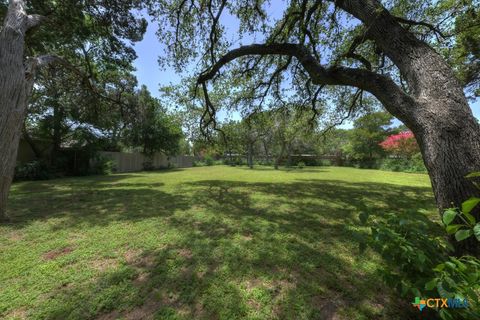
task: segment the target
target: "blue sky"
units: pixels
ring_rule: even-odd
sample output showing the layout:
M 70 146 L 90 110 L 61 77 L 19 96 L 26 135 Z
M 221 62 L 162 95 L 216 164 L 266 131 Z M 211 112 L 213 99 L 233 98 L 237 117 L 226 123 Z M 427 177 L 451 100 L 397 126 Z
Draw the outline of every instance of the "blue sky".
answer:
M 159 42 L 155 33 L 158 29 L 158 24 L 154 22 L 150 22 L 146 33 L 143 40 L 136 44 L 135 48 L 138 56 L 134 63 L 136 70 L 136 75 L 140 85 L 145 84 L 153 95 L 159 97 L 159 88 L 162 86 L 172 84 L 177 84 L 181 82 L 181 75 L 178 75 L 173 69 L 169 68 L 165 70 L 161 70 L 158 64 L 158 58 L 164 54 L 164 46 Z M 475 116 L 480 119 L 480 98 L 475 103 L 471 103 L 470 105 Z M 232 20 L 230 21 L 224 21 L 228 28 L 234 30 L 235 26 Z M 280 10 L 275 10 L 274 16 L 282 12 Z M 220 118 L 225 118 L 225 115 L 220 114 Z M 239 114 L 234 114 L 233 117 L 237 118 Z

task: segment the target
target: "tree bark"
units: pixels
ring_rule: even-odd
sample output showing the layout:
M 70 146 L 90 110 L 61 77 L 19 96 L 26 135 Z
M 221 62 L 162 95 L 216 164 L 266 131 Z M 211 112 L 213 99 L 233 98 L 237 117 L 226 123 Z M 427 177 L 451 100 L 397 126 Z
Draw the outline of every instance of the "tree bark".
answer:
M 480 171 L 480 129 L 477 121 L 473 116 L 468 106 L 460 103 L 450 106 L 444 104 L 430 103 L 423 108 L 428 114 L 421 117 L 412 129 L 420 147 L 424 162 L 429 174 L 437 205 L 441 215 L 446 208 L 461 207 L 462 202 L 473 196 L 479 196 L 479 191 L 472 182 L 465 178 L 468 173 Z M 480 248 L 476 239 L 472 237 L 459 243 L 452 239 L 452 243 L 456 249 L 457 254 L 469 253 L 475 255 L 480 255 Z M 476 219 L 480 222 L 480 213 L 478 209 L 472 212 Z M 439 114 L 450 109 L 456 112 L 448 112 L 445 118 Z
M 0 34 L 0 221 L 8 221 L 7 208 L 7 199 L 13 178 L 20 139 L 27 109 L 28 99 L 32 91 L 36 66 L 35 60 L 24 62 L 25 32 L 41 23 L 43 17 L 36 15 L 27 15 L 25 9 L 25 0 L 10 0 L 7 13 Z
M 33 83 L 26 71 L 23 58 L 24 54 L 24 41 L 25 33 L 29 27 L 34 26 L 34 18 L 25 14 L 24 1 L 10 0 L 8 11 L 0 35 L 0 220 L 4 221 L 9 220 L 6 209 L 7 199 L 13 177 L 19 142 L 26 113 L 27 99 Z

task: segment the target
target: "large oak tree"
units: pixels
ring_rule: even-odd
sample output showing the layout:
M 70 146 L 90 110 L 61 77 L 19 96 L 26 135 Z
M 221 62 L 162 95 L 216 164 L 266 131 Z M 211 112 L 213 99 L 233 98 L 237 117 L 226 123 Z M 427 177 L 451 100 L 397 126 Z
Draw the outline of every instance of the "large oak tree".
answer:
M 180 70 L 195 58 L 199 68 L 197 85 L 205 105 L 203 126 L 215 125 L 214 119 L 218 106 L 211 102 L 209 92 L 213 86 L 229 78 L 251 94 L 242 100 L 253 109 L 260 108 L 266 102 L 277 101 L 280 106 L 286 98 L 307 101 L 315 114 L 322 114 L 324 110 L 318 103 L 321 98 L 344 97 L 350 91 L 350 109 L 358 108 L 364 94 L 374 96 L 388 112 L 398 118 L 414 132 L 430 177 L 439 211 L 454 206 L 474 195 L 478 196 L 478 190 L 465 177 L 468 173 L 480 170 L 480 134 L 478 122 L 473 115 L 463 90 L 468 83 L 462 82 L 456 75 L 465 70 L 448 64 L 446 58 L 461 37 L 477 26 L 471 25 L 464 18 L 459 24 L 458 19 L 468 13 L 479 14 L 474 1 L 439 1 L 434 4 L 430 1 L 326 0 L 294 0 L 285 2 L 254 0 L 235 1 L 219 0 L 160 0 L 151 2 L 150 11 L 160 19 L 160 40 L 168 44 L 170 61 Z M 476 244 L 467 244 L 469 250 L 477 250 Z M 478 79 L 474 74 L 462 79 Z M 236 88 L 232 87 L 231 94 L 235 96 Z M 284 13 L 278 17 L 278 8 Z
M 131 63 L 136 56 L 132 46 L 133 42 L 141 40 L 146 28 L 146 20 L 136 17 L 133 10 L 142 7 L 142 2 L 135 0 L 127 1 L 105 0 L 92 1 L 88 0 L 82 1 L 8 0 L 0 0 L 0 17 L 4 18 L 0 31 L 0 220 L 7 220 L 6 204 L 15 166 L 19 141 L 30 98 L 38 71 L 48 66 L 56 65 L 68 70 L 93 93 L 104 97 L 109 88 L 97 88 L 95 81 L 98 77 L 98 65 L 104 66 L 101 72 L 107 75 L 107 71 L 131 68 Z M 109 81 L 100 81 L 105 84 Z

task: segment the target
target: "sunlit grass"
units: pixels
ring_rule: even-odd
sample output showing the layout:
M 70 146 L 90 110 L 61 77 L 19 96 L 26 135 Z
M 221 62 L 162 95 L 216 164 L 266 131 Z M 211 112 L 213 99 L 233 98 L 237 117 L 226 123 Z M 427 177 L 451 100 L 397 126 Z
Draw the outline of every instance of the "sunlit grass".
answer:
M 329 167 L 277 171 L 264 167 L 253 170 L 242 167 L 215 166 L 156 172 L 150 172 L 17 183 L 13 187 L 8 208 L 15 222 L 0 227 L 0 317 L 40 319 L 220 319 L 402 319 L 410 301 L 402 301 L 380 282 L 376 271 L 381 265 L 381 259 L 371 251 L 360 254 L 357 242 L 367 235 L 368 229 L 359 225 L 357 217 L 360 210 L 380 215 L 386 212 L 410 212 L 412 219 L 437 218 L 427 175 Z

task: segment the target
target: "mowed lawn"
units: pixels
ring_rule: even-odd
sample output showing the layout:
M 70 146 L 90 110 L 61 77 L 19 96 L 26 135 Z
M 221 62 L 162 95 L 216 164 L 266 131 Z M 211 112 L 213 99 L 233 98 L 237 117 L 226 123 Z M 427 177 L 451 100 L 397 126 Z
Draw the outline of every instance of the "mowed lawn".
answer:
M 371 250 L 360 254 L 358 242 L 368 234 L 368 228 L 360 225 L 357 214 L 365 210 L 380 217 L 387 212 L 408 213 L 412 219 L 427 220 L 433 228 L 438 228 L 437 215 L 427 175 L 331 167 L 277 170 L 261 166 L 253 170 L 243 167 L 214 166 L 184 169 L 15 183 L 11 192 L 9 208 L 14 223 L 0 226 L 0 318 L 24 319 L 405 319 L 411 308 L 410 299 L 401 299 L 381 282 L 377 270 L 382 267 L 382 259 Z

